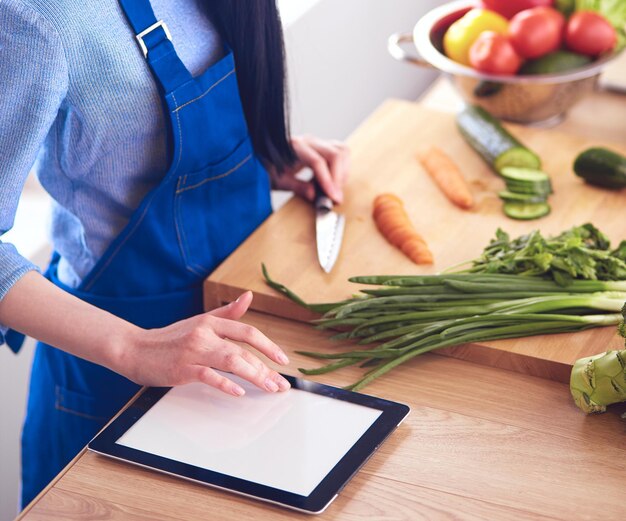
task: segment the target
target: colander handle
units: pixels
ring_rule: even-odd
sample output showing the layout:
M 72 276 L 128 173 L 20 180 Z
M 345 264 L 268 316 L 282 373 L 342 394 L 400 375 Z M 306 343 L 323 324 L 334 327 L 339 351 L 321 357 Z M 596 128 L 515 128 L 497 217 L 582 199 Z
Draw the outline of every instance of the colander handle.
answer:
M 414 44 L 413 36 L 412 33 L 405 33 L 399 32 L 391 35 L 388 39 L 387 48 L 392 57 L 399 61 L 410 63 L 423 67 L 434 68 L 433 66 L 418 55 L 409 55 L 405 50 L 403 46 L 407 44 Z M 415 49 L 414 45 L 411 46 Z

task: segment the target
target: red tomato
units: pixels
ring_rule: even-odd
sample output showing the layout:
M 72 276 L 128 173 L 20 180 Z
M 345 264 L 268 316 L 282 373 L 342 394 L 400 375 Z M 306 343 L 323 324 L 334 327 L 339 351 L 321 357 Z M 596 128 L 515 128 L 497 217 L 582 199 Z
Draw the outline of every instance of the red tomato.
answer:
M 515 74 L 521 65 L 522 60 L 507 37 L 493 31 L 483 31 L 471 46 L 469 52 L 469 57 L 471 65 L 480 72 L 491 74 L 497 74 L 508 75 Z
M 525 58 L 537 58 L 560 48 L 565 22 L 563 15 L 555 9 L 548 7 L 537 7 L 517 13 L 511 20 L 509 26 L 509 34 L 513 45 L 518 53 Z
M 565 41 L 568 48 L 575 52 L 591 56 L 596 56 L 613 49 L 617 42 L 617 36 L 614 28 L 603 16 L 598 13 L 589 11 L 577 11 L 570 18 L 567 25 L 565 33 Z
M 482 4 L 487 8 L 500 14 L 507 18 L 511 18 L 520 11 L 540 6 L 552 6 L 555 0 L 482 0 Z

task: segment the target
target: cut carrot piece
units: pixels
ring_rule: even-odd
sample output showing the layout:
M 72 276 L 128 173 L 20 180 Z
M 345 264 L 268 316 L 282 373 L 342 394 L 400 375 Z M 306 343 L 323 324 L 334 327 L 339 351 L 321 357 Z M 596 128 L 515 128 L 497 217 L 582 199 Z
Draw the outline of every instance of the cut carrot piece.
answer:
M 457 206 L 463 209 L 469 209 L 473 207 L 474 201 L 472 194 L 469 187 L 460 170 L 450 157 L 437 147 L 432 146 L 427 152 L 418 155 L 418 159 L 433 180 L 448 199 Z
M 423 238 L 415 231 L 405 210 L 404 205 L 401 199 L 393 194 L 381 194 L 374 199 L 373 217 L 378 228 L 381 233 L 390 243 L 398 248 L 414 262 L 418 264 L 433 264 L 433 256 Z
M 386 200 L 374 206 L 373 214 L 374 220 L 378 219 L 379 215 L 384 212 L 402 208 L 398 204 L 398 203 Z
M 399 197 L 394 194 L 388 193 L 383 193 L 385 194 L 381 194 L 375 198 L 374 204 L 375 206 L 383 202 L 384 201 L 392 201 L 398 203 L 399 205 L 403 205 L 402 201 Z
M 402 244 L 414 237 L 415 231 L 411 228 L 405 225 L 394 229 L 386 236 L 389 242 L 395 246 L 400 248 Z
M 433 264 L 433 258 L 432 254 L 423 240 L 419 239 L 413 238 L 403 244 L 401 250 L 412 260 L 417 264 Z

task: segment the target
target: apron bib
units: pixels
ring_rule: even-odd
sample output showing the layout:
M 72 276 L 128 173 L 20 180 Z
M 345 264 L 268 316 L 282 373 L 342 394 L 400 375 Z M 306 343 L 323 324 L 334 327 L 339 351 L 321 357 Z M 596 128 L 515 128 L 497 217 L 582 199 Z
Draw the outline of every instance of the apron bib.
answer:
M 165 25 L 157 21 L 148 0 L 120 0 L 128 21 L 137 35 L 148 64 L 158 84 L 170 118 L 172 147 L 170 168 L 160 183 L 144 199 L 122 232 L 114 240 L 77 289 L 66 287 L 57 277 L 58 254 L 54 254 L 46 274 L 51 281 L 73 295 L 144 328 L 158 328 L 202 312 L 202 281 L 271 213 L 269 177 L 253 150 L 240 100 L 233 56 L 230 51 L 200 76 L 193 78 L 174 50 Z M 138 390 L 139 386 L 111 371 L 39 342 L 34 358 L 26 417 L 22 435 L 22 506 L 27 505 Z M 11 331 L 6 341 L 16 351 L 24 337 Z

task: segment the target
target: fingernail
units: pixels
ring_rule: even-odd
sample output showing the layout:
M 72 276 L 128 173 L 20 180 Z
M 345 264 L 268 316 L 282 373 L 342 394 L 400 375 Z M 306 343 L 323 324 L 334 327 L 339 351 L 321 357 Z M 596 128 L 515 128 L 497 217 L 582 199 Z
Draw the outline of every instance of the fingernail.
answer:
M 291 388 L 289 381 L 284 378 L 281 377 L 278 382 L 278 385 L 281 391 L 285 391 Z
M 285 365 L 289 364 L 289 360 L 287 356 L 283 353 L 281 352 L 279 352 L 277 356 L 279 363 L 283 364 L 281 365 Z
M 248 291 L 246 291 L 237 298 L 234 302 L 238 302 L 245 296 L 249 293 L 251 293 L 249 289 Z
M 235 396 L 242 396 L 245 394 L 245 390 L 242 387 L 238 386 L 233 386 L 232 391 Z
M 274 381 L 269 378 L 268 377 L 265 381 L 265 388 L 270 392 L 277 392 L 279 388 L 278 385 Z

